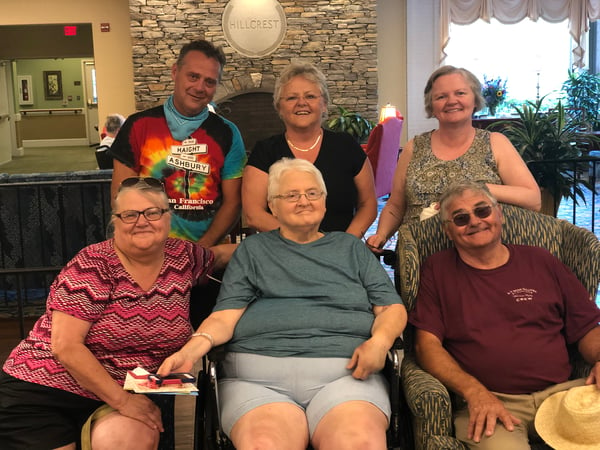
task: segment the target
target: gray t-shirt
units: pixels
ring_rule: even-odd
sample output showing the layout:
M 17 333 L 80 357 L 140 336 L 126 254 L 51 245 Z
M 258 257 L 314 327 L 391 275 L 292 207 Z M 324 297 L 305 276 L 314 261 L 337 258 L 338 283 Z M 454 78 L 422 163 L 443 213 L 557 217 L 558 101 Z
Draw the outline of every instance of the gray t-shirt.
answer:
M 343 232 L 329 232 L 315 242 L 300 244 L 283 238 L 277 230 L 249 236 L 237 249 L 228 265 L 214 311 L 248 307 L 237 324 L 232 340 L 226 345 L 228 351 L 274 356 L 319 357 L 350 357 L 356 347 L 370 337 L 374 317 L 371 305 L 389 305 L 402 303 L 389 277 L 378 260 L 358 238 Z

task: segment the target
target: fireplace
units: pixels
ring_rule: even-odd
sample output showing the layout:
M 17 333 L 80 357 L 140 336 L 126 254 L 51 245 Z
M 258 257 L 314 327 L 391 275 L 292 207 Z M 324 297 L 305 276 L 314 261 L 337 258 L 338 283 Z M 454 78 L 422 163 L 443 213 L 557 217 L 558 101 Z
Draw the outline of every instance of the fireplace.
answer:
M 236 124 L 242 135 L 247 153 L 251 152 L 257 141 L 264 139 L 272 135 L 284 133 L 284 125 L 274 108 L 272 93 L 264 92 L 255 92 L 249 91 L 240 93 L 225 99 L 217 101 L 219 114 Z

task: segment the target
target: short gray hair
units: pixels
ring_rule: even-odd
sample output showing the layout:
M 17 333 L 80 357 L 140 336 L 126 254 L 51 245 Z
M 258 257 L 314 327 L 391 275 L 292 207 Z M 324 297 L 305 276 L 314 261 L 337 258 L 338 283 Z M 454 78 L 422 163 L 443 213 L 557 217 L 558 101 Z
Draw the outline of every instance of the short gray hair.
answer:
M 292 79 L 297 76 L 301 76 L 309 81 L 317 84 L 326 106 L 329 104 L 329 94 L 325 75 L 313 64 L 306 62 L 294 62 L 287 66 L 281 73 L 275 84 L 273 96 L 273 104 L 276 110 L 279 111 L 279 104 L 281 100 L 281 93 L 284 86 Z
M 475 97 L 475 105 L 473 113 L 481 110 L 486 104 L 482 94 L 482 87 L 480 81 L 473 73 L 468 70 L 463 68 L 459 68 L 449 65 L 445 65 L 434 71 L 430 76 L 424 90 L 424 99 L 425 109 L 428 118 L 433 118 L 433 102 L 431 90 L 435 81 L 442 76 L 457 73 L 462 75 L 470 87 Z
M 443 223 L 444 222 L 449 219 L 446 209 L 451 201 L 455 198 L 461 196 L 463 193 L 468 191 L 486 196 L 491 202 L 492 206 L 496 206 L 498 203 L 496 198 L 491 193 L 488 188 L 484 183 L 472 181 L 464 181 L 466 182 L 455 183 L 449 186 L 442 194 L 439 200 L 440 212 Z
M 279 190 L 281 178 L 283 174 L 289 171 L 298 171 L 312 174 L 315 178 L 319 187 L 324 193 L 325 197 L 327 194 L 327 189 L 321 172 L 310 162 L 299 158 L 282 158 L 271 165 L 269 169 L 267 193 L 267 200 L 272 201 L 276 196 L 280 194 Z
M 118 132 L 125 120 L 123 116 L 119 114 L 111 114 L 107 116 L 105 123 L 105 127 L 107 132 L 114 133 Z
M 153 201 L 158 200 L 158 204 L 155 206 L 165 209 L 169 209 L 169 203 L 167 195 L 164 190 L 158 189 L 149 185 L 142 181 L 140 181 L 135 184 L 128 186 L 119 188 L 119 189 L 115 197 L 114 204 L 113 214 L 118 210 L 119 200 L 123 193 L 135 190 L 148 199 Z

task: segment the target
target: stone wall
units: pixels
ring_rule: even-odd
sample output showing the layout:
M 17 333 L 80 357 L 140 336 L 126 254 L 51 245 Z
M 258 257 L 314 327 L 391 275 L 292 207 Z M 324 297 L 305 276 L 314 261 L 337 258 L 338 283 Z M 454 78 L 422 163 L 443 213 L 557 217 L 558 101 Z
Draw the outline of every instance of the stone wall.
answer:
M 331 98 L 330 113 L 337 111 L 336 104 L 361 113 L 374 121 L 377 116 L 377 49 L 376 0 L 315 0 L 279 1 L 286 15 L 287 25 L 286 37 L 276 51 L 264 58 L 249 58 L 237 53 L 228 45 L 222 30 L 221 17 L 228 0 L 129 0 L 131 19 L 136 107 L 138 111 L 162 103 L 172 90 L 170 68 L 183 44 L 191 40 L 203 38 L 223 47 L 228 59 L 222 78 L 222 83 L 215 97 L 217 103 L 245 92 L 272 92 L 276 75 L 293 59 L 302 59 L 316 64 L 327 76 Z

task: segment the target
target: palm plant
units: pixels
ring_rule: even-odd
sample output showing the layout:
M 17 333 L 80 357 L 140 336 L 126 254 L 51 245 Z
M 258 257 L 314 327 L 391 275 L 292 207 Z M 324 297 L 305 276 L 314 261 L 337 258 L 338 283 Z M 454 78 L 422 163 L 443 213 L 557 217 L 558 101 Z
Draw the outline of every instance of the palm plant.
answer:
M 375 127 L 374 123 L 360 115 L 359 113 L 351 111 L 341 106 L 338 106 L 338 111 L 339 115 L 329 120 L 327 126 L 333 131 L 342 131 L 350 134 L 360 143 L 366 142 L 372 129 Z
M 591 141 L 597 141 L 596 137 L 582 131 L 582 121 L 571 119 L 566 115 L 564 105 L 559 101 L 556 108 L 546 111 L 542 111 L 542 106 L 545 96 L 535 102 L 529 101 L 520 107 L 514 106 L 520 120 L 516 121 L 501 121 L 502 131 L 509 139 L 524 159 L 541 189 L 543 196 L 550 196 L 552 203 L 552 213 L 556 215 L 561 198 L 570 198 L 578 204 L 578 199 L 585 201 L 583 187 L 594 189 L 589 182 L 576 176 L 576 163 L 571 161 L 581 156 L 583 151 L 590 146 Z
M 563 83 L 562 88 L 566 95 L 567 105 L 569 109 L 568 114 L 572 117 L 588 125 L 592 130 L 596 130 L 600 129 L 600 77 L 586 70 L 577 71 L 569 70 L 567 80 Z

